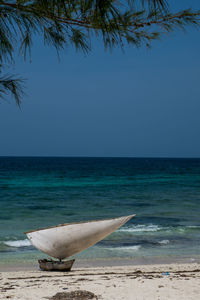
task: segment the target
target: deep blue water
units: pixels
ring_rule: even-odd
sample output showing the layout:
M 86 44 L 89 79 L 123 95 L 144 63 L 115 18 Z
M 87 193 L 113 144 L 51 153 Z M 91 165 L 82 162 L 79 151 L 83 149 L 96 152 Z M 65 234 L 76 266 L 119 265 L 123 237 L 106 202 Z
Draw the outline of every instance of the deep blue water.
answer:
M 0 157 L 0 261 L 10 260 L 31 259 L 41 257 L 41 253 L 29 245 L 23 232 L 28 230 L 76 221 L 116 217 L 136 213 L 136 217 L 127 224 L 107 238 L 78 256 L 80 258 L 125 257 L 144 257 L 151 256 L 158 257 L 175 256 L 192 257 L 200 255 L 200 159 L 122 158 L 68 158 Z

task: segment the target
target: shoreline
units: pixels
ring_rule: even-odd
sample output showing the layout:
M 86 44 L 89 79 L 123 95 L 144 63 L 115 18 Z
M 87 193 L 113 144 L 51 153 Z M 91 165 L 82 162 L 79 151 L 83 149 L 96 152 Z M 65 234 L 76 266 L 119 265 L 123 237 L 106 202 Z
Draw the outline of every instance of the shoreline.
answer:
M 77 258 L 73 266 L 73 269 L 84 268 L 112 267 L 141 266 L 161 265 L 182 264 L 193 264 L 195 263 L 200 264 L 200 256 L 190 257 L 181 257 L 169 256 L 167 257 L 144 257 L 132 259 L 133 258 L 118 258 L 96 259 L 81 259 Z M 13 261 L 0 262 L 0 272 L 4 272 L 27 271 L 39 271 L 39 266 L 37 260 L 31 261 L 19 261 L 11 262 Z

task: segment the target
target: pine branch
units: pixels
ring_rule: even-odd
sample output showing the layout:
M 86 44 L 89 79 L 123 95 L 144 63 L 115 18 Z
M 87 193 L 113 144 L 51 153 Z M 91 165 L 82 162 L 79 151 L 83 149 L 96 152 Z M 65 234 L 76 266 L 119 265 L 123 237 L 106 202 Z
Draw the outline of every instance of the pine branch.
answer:
M 22 97 L 24 96 L 24 79 L 16 78 L 11 77 L 13 76 L 5 76 L 0 78 L 0 98 L 6 99 L 5 98 L 5 96 L 9 94 L 11 94 L 14 98 L 16 102 L 16 104 L 20 107 Z
M 152 41 L 159 38 L 165 33 L 179 28 L 184 29 L 190 26 L 200 27 L 200 11 L 185 10 L 175 13 L 169 12 L 167 0 L 138 0 L 141 4 L 141 9 L 135 9 L 135 0 L 129 0 L 120 2 L 113 0 L 24 0 L 8 1 L 0 1 L 0 63 L 3 68 L 6 63 L 14 62 L 13 56 L 17 48 L 26 59 L 27 55 L 31 56 L 31 49 L 33 45 L 34 37 L 39 35 L 43 37 L 44 44 L 54 47 L 58 53 L 68 45 L 74 46 L 76 50 L 80 50 L 87 53 L 91 50 L 91 42 L 93 37 L 101 37 L 105 48 L 119 47 L 124 48 L 126 44 L 130 44 L 134 46 L 139 47 L 143 45 L 150 46 Z M 7 83 L 2 78 L 0 96 L 10 91 L 13 95 L 19 106 L 22 93 L 22 88 L 20 88 L 20 80 L 15 81 L 7 77 Z M 5 93 L 2 92 L 5 87 Z

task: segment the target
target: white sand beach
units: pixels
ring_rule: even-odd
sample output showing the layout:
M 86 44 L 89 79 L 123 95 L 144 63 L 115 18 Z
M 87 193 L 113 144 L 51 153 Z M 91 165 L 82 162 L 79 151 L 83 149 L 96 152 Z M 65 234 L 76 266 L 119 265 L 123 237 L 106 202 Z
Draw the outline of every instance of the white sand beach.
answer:
M 98 267 L 86 268 L 76 267 L 70 272 L 47 272 L 36 270 L 7 271 L 0 273 L 0 299 L 28 300 L 51 299 L 56 293 L 67 293 L 73 291 L 79 291 L 83 290 L 91 292 L 96 295 L 96 299 L 107 300 L 170 300 L 196 300 L 200 299 L 200 263 L 180 264 L 174 264 L 147 265 Z

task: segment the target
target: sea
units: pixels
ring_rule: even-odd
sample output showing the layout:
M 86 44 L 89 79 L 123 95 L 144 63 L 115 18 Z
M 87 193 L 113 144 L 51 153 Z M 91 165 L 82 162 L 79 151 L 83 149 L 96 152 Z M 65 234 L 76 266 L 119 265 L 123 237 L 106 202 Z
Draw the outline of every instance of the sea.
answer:
M 180 258 L 193 261 L 200 258 L 200 159 L 154 158 L 120 158 L 68 157 L 0 157 L 0 263 L 8 263 L 31 262 L 47 256 L 32 246 L 24 233 L 30 230 L 66 223 L 119 217 L 132 214 L 137 214 L 133 219 L 109 236 L 95 245 L 75 256 L 78 260 L 125 259 L 137 260 L 143 257 L 153 261 L 168 258 L 173 259 Z

